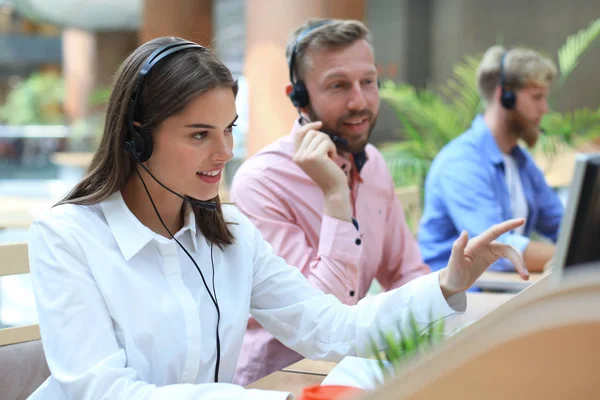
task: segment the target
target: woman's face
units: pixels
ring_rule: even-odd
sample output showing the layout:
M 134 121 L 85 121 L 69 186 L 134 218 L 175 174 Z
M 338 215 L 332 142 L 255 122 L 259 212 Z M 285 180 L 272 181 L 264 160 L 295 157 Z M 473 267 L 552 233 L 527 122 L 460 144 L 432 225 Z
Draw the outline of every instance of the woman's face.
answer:
M 192 99 L 182 112 L 165 120 L 153 135 L 153 152 L 146 165 L 157 179 L 176 192 L 200 200 L 208 200 L 217 196 L 225 164 L 231 160 L 233 144 L 232 128 L 237 118 L 234 95 L 231 88 L 214 88 Z

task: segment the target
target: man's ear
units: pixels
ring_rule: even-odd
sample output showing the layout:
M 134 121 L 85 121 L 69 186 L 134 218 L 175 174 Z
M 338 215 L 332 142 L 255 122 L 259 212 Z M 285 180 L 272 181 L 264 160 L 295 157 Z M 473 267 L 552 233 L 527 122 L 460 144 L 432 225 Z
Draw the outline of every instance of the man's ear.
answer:
M 285 92 L 286 96 L 289 97 L 289 96 L 292 91 L 292 85 L 293 84 L 289 83 L 286 85 Z M 308 113 L 308 109 L 305 107 L 306 108 L 302 108 L 299 110 L 303 113 Z

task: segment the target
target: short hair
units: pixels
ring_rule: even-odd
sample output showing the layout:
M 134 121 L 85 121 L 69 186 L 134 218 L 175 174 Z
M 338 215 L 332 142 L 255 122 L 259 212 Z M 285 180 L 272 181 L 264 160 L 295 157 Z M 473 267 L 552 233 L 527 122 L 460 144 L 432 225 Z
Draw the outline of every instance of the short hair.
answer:
M 539 86 L 550 86 L 557 74 L 557 70 L 553 61 L 546 57 L 532 50 L 519 47 L 507 50 L 501 46 L 493 46 L 486 51 L 478 68 L 476 77 L 478 90 L 480 95 L 487 105 L 492 101 L 495 89 L 500 83 L 500 65 L 502 57 L 505 53 L 503 70 L 505 87 L 515 91 L 532 85 Z
M 306 52 L 310 49 L 337 48 L 343 48 L 348 46 L 359 40 L 367 40 L 371 45 L 370 32 L 364 23 L 356 20 L 310 19 L 294 31 L 289 40 L 286 49 L 286 57 L 289 63 L 295 45 L 296 47 L 296 53 L 293 73 L 296 79 L 301 79 L 304 75 L 306 68 Z M 310 28 L 318 24 L 322 24 L 309 32 L 297 43 L 296 42 L 299 36 Z

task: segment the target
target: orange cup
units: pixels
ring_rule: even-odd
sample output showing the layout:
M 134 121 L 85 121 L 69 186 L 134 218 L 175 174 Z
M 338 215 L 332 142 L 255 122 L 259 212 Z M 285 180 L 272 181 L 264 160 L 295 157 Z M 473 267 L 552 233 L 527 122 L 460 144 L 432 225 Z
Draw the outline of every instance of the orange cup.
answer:
M 365 391 L 356 387 L 336 385 L 312 385 L 314 386 L 305 387 L 303 390 L 302 396 L 299 400 L 334 400 L 351 398 L 353 394 L 357 394 Z

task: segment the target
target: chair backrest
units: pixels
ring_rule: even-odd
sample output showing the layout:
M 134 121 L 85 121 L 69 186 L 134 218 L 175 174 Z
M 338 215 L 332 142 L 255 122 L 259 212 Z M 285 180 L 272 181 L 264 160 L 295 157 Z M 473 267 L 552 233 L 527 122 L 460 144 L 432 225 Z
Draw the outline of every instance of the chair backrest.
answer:
M 406 217 L 407 223 L 414 235 L 417 234 L 422 211 L 420 188 L 417 186 L 409 186 L 407 187 L 397 187 L 395 190 L 396 195 L 401 203 Z
M 0 277 L 5 276 L 23 274 L 29 273 L 28 248 L 26 243 L 15 243 L 13 244 L 0 244 L 0 273 Z M 7 345 L 40 339 L 39 328 L 37 324 L 12 328 L 0 329 L 0 346 Z
M 39 325 L 30 325 L 0 329 L 0 388 L 2 388 L 2 400 L 18 400 L 25 399 L 51 375 L 46 362 L 40 337 Z M 0 276 L 15 275 L 29 273 L 28 250 L 26 243 L 18 243 L 14 244 L 0 244 Z
M 0 267 L 0 276 L 23 274 L 29 273 L 29 269 L 28 250 L 27 243 L 12 243 L 10 244 L 0 244 L 0 260 L 2 260 Z

